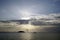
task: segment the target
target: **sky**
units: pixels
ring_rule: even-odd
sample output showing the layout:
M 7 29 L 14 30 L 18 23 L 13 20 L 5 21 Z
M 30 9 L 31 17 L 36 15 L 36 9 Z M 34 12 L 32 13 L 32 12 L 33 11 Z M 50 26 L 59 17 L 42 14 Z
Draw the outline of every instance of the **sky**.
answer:
M 48 16 L 48 15 L 52 15 L 56 18 L 60 18 L 60 0 L 0 0 L 0 20 L 12 20 L 16 19 L 27 18 L 27 19 L 31 16 L 35 15 L 39 15 L 41 17 L 46 17 L 44 16 L 48 17 Z M 51 17 L 53 16 L 50 16 L 49 17 L 53 18 Z

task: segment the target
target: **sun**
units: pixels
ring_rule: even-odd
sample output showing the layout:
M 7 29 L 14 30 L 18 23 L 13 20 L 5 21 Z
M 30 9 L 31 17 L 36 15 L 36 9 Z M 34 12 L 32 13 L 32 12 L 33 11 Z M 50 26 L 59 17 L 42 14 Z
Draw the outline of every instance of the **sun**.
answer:
M 25 20 L 29 20 L 31 18 L 29 17 L 23 17 L 20 19 Z

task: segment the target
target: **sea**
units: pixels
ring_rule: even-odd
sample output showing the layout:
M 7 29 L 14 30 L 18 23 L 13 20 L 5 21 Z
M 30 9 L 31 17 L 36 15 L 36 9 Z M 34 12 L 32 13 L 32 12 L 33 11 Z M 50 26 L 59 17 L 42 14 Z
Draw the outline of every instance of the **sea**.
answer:
M 40 32 L 34 33 L 29 32 L 31 33 L 0 33 L 0 40 L 59 40 L 60 34 L 60 33 L 50 33 L 42 32 L 44 33 Z

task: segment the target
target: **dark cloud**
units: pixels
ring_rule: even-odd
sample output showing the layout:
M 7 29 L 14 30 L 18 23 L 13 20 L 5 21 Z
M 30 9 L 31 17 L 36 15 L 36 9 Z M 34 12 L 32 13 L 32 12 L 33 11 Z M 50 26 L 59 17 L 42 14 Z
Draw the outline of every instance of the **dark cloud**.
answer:
M 58 16 L 54 18 L 60 19 L 60 16 Z

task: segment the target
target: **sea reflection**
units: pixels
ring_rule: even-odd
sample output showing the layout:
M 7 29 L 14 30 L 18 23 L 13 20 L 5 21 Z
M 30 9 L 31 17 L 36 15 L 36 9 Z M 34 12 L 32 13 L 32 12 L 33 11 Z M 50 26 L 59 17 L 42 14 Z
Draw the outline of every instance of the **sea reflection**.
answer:
M 22 33 L 20 37 L 21 40 L 58 40 L 59 35 L 60 37 L 59 33 Z
M 21 36 L 22 40 L 31 40 L 33 37 L 32 33 L 23 33 L 25 34 L 21 34 Z
M 45 33 L 0 33 L 0 40 L 58 40 L 60 35 L 59 33 L 47 33 L 43 32 Z

